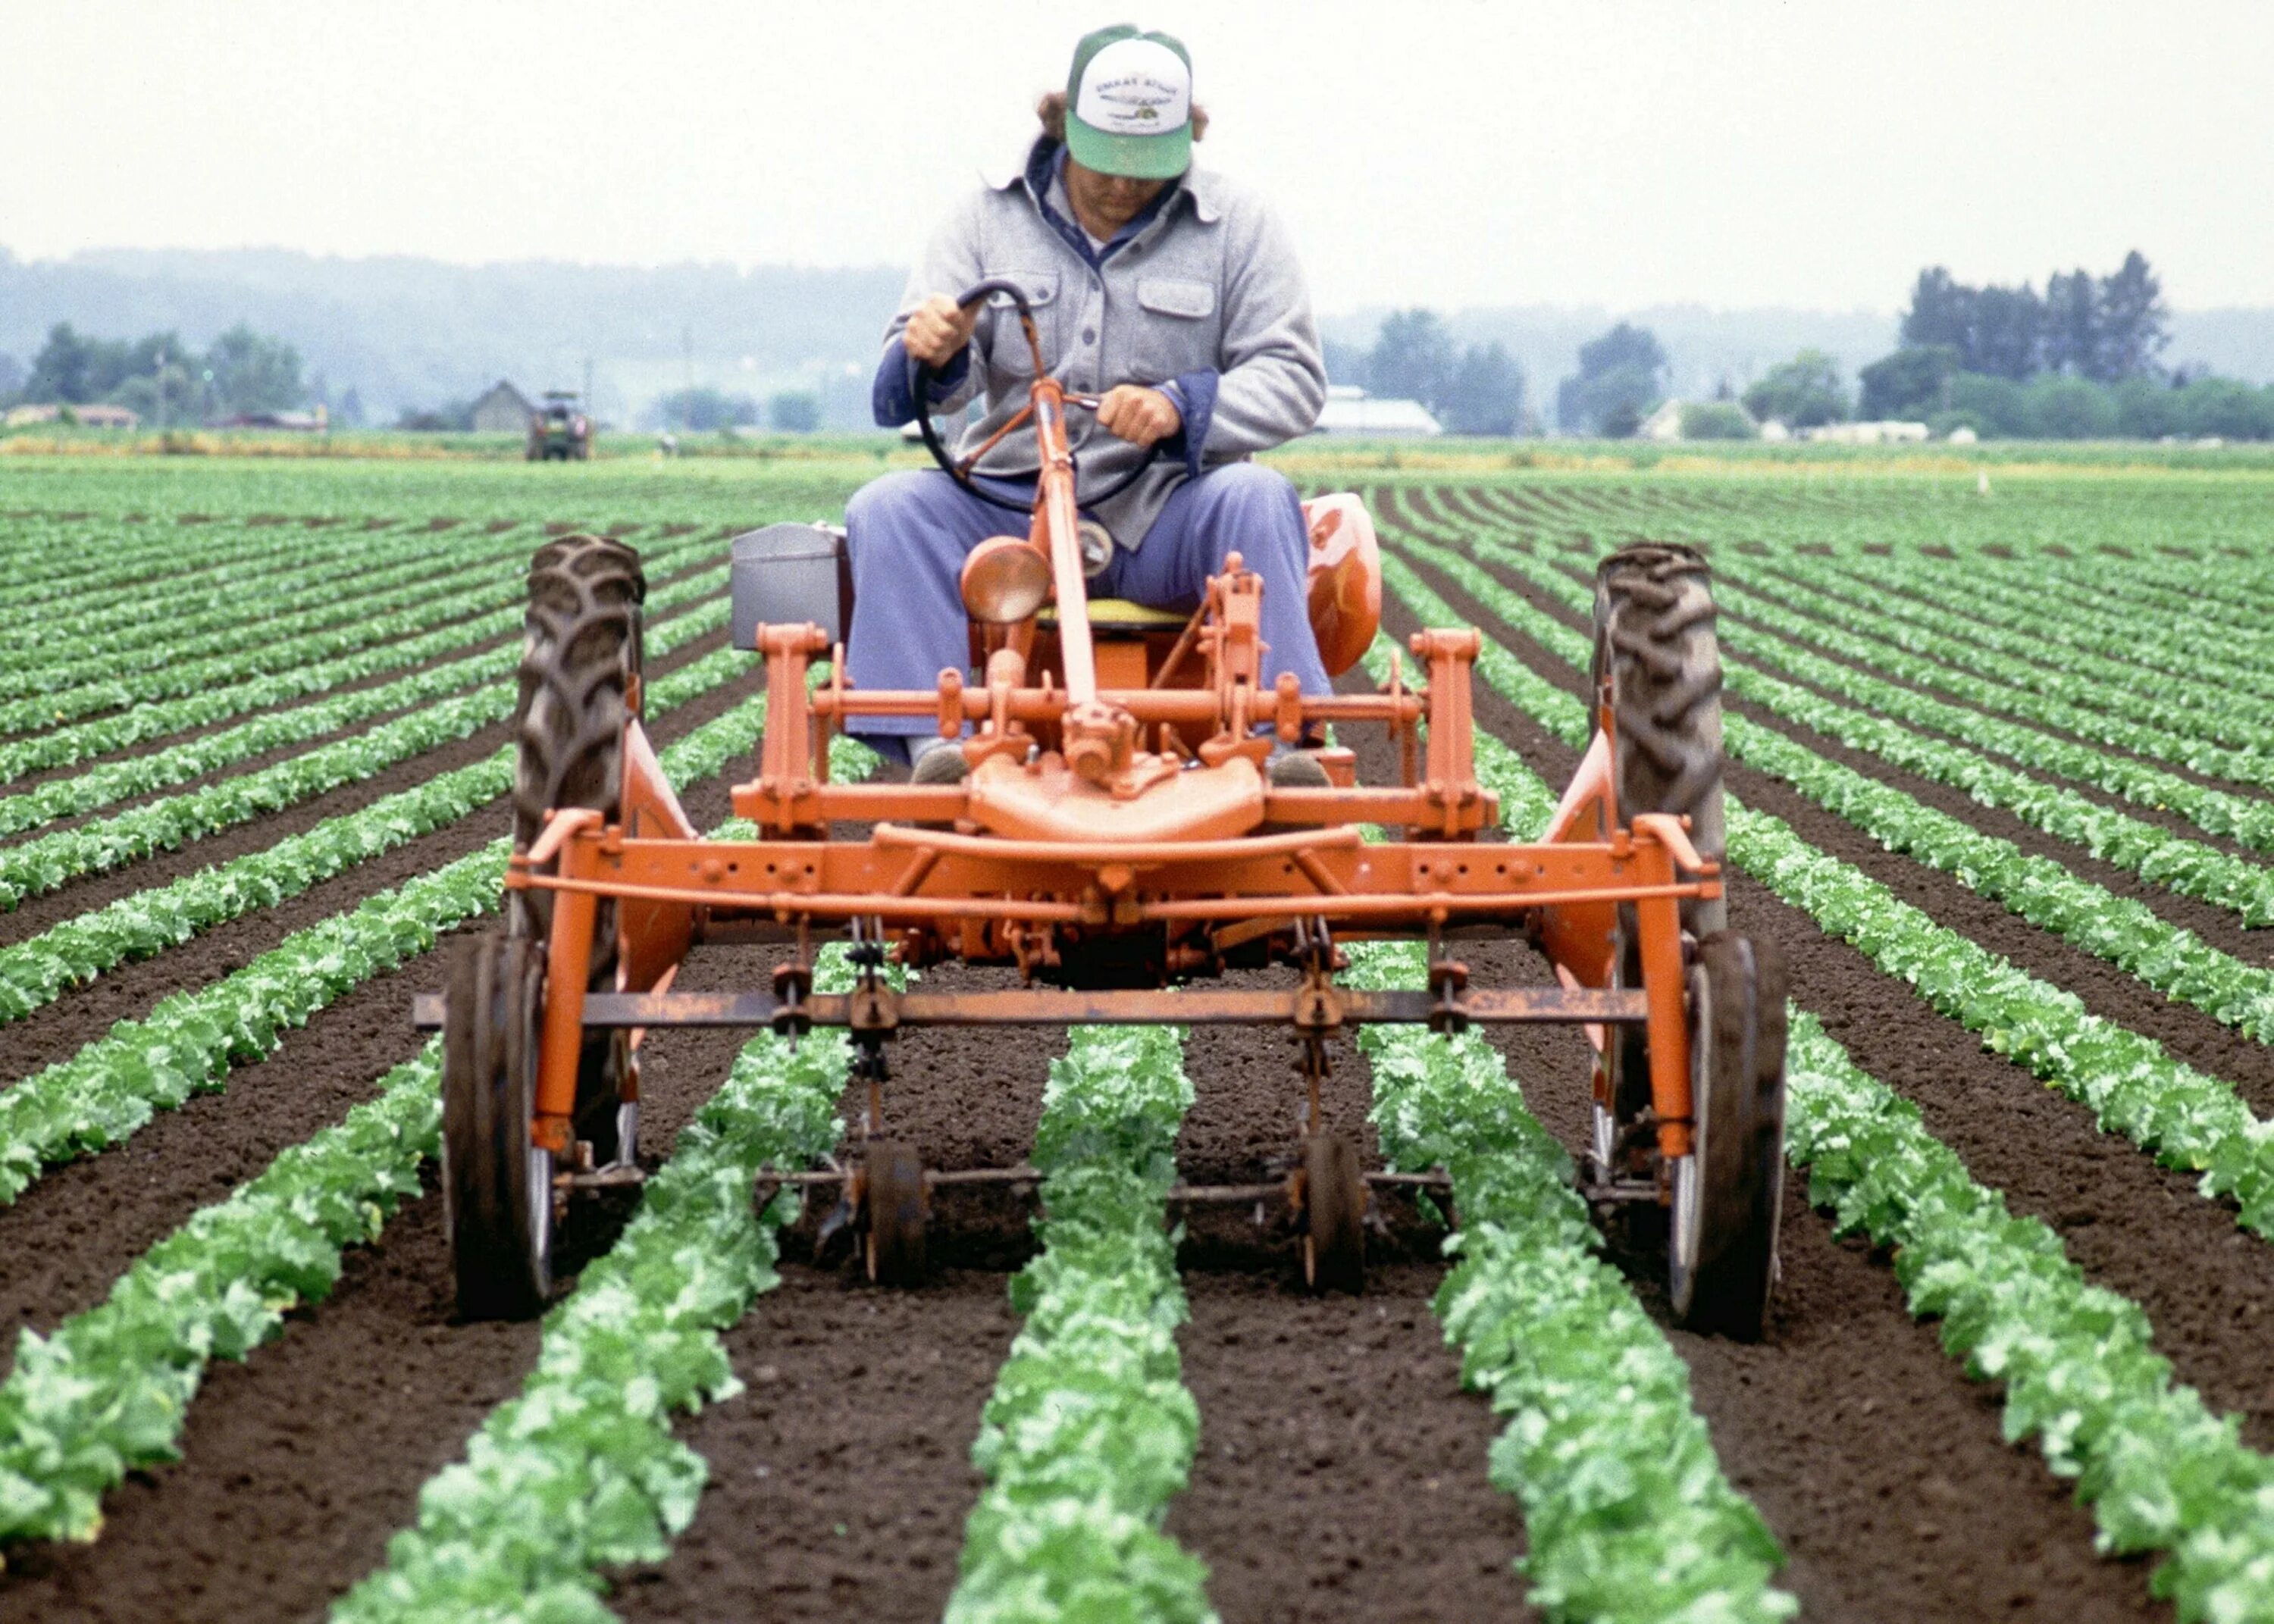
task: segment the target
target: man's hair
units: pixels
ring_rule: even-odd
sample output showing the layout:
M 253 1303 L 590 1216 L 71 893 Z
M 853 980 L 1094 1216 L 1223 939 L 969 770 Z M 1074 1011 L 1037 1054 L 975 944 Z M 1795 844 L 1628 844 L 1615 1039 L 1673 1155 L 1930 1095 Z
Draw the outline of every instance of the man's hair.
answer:
M 1051 139 L 1063 144 L 1065 139 L 1065 124 L 1068 105 L 1067 94 L 1062 90 L 1053 90 L 1043 94 L 1036 106 L 1036 114 L 1046 133 Z M 1189 107 L 1192 139 L 1196 141 L 1203 139 L 1209 124 L 1209 116 L 1204 107 L 1195 102 Z

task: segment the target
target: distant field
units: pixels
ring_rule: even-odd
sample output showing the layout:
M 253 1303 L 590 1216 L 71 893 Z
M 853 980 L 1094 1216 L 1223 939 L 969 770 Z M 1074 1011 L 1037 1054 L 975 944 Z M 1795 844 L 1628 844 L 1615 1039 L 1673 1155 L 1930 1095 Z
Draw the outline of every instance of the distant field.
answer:
M 1306 443 L 1272 458 L 1306 487 L 1363 492 L 1383 538 L 1389 633 L 1453 621 L 1482 629 L 1476 715 L 1512 832 L 1525 835 L 1578 759 L 1594 562 L 1635 538 L 1697 544 L 1713 562 L 1728 688 L 1733 924 L 1781 945 L 1793 968 L 1792 1118 L 1781 1289 L 1767 1340 L 1745 1348 L 1670 1329 L 1656 1259 L 1603 1251 L 1565 1179 L 1587 1132 L 1589 1053 L 1577 1035 L 1522 1028 L 1338 1053 L 1329 1107 L 1367 1129 L 1370 1165 L 1489 1130 L 1491 1177 L 1454 1185 L 1459 1273 L 1434 1208 L 1389 1213 L 1359 1298 L 1302 1297 L 1288 1236 L 1239 1220 L 1126 1251 L 1068 1307 L 1020 1206 L 943 1193 L 930 1283 L 885 1294 L 812 1257 L 809 1229 L 759 1232 L 729 1151 L 796 1087 L 857 1116 L 858 1086 L 740 1034 L 659 1032 L 643 1050 L 649 1170 L 687 1178 L 628 1227 L 629 1199 L 577 1230 L 568 1272 L 679 1313 L 615 1344 L 564 1308 L 540 1327 L 455 1322 L 434 1173 L 433 1067 L 407 1011 L 497 901 L 523 568 L 548 531 L 605 530 L 641 548 L 648 576 L 646 705 L 696 823 L 718 823 L 763 725 L 751 658 L 726 647 L 725 538 L 768 521 L 833 518 L 861 481 L 922 457 L 886 439 L 786 441 L 772 455 L 529 466 L 486 445 L 463 458 L 0 455 L 0 586 L 21 629 L 0 658 L 0 1312 L 28 1335 L 0 1360 L 0 1619 L 419 1619 L 542 1590 L 564 1618 L 885 1619 L 1020 1616 L 1003 1598 L 1095 1583 L 1133 1619 L 1607 1617 L 1593 1586 L 1626 1585 L 1620 1615 L 1864 1620 L 2274 1617 L 2274 449 L 2060 447 L 1664 448 L 1553 442 Z M 1081 1034 L 908 1034 L 893 1051 L 896 1124 L 937 1166 L 1020 1165 L 1088 1110 L 1135 1167 L 1146 1237 L 1171 1175 L 1236 1184 L 1280 1177 L 1293 1084 L 1276 1036 L 1209 1027 L 1147 1048 Z M 1479 980 L 1547 981 L 1544 962 L 1517 941 L 1473 944 Z M 759 984 L 770 961 L 748 947 L 708 962 L 688 985 Z
M 1267 459 L 1322 470 L 1338 467 L 1620 471 L 1806 469 L 1838 466 L 1927 473 L 1978 467 L 2124 468 L 2274 471 L 2274 443 L 2212 447 L 2178 443 L 1994 440 L 1961 447 L 1941 443 L 1880 447 L 1748 442 L 1655 443 L 1554 440 L 1483 440 L 1448 437 L 1380 441 L 1310 438 Z M 156 456 L 502 462 L 521 460 L 524 442 L 519 435 L 343 431 L 323 436 L 252 430 L 122 432 L 39 426 L 0 431 L 0 468 L 17 457 Z M 679 461 L 802 461 L 885 456 L 915 466 L 923 454 L 885 432 L 739 437 L 692 433 L 680 435 Z M 618 432 L 599 436 L 595 458 L 608 462 L 662 461 L 656 433 Z

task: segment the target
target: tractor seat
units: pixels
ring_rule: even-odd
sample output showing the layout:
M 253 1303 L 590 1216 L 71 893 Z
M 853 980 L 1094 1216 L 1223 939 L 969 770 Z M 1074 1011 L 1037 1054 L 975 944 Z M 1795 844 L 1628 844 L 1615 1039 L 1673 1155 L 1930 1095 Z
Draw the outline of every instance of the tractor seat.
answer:
M 1098 598 L 1088 600 L 1088 618 L 1093 630 L 1138 634 L 1148 630 L 1180 629 L 1191 619 L 1188 613 L 1148 607 L 1120 598 Z M 1036 615 L 1040 627 L 1054 628 L 1058 620 L 1055 605 L 1044 606 Z

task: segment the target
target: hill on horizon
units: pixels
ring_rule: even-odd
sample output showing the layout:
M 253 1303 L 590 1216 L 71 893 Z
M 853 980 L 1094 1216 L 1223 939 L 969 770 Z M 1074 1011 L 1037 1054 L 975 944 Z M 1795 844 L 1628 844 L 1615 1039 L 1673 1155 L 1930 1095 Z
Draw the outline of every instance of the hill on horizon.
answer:
M 599 414 L 629 424 L 659 395 L 690 381 L 763 399 L 784 388 L 818 395 L 827 427 L 863 426 L 877 340 L 906 278 L 900 267 L 799 267 L 682 264 L 653 268 L 531 261 L 463 266 L 404 255 L 349 259 L 284 250 L 88 250 L 59 260 L 19 260 L 0 246 L 0 353 L 26 365 L 56 321 L 110 339 L 172 329 L 200 347 L 240 320 L 293 342 L 335 399 L 353 387 L 372 422 L 472 395 L 504 377 L 529 392 L 582 386 L 589 361 Z M 1894 346 L 1896 317 L 1871 310 L 1830 312 L 1774 307 L 1727 311 L 1677 304 L 1625 312 L 1597 307 L 1512 305 L 1444 312 L 1459 342 L 1502 342 L 1524 365 L 1534 411 L 1552 402 L 1557 380 L 1575 368 L 1577 347 L 1621 319 L 1652 327 L 1672 357 L 1674 394 L 1702 397 L 1725 378 L 1736 388 L 1804 346 L 1828 350 L 1849 374 Z M 2274 382 L 2274 308 L 2176 312 L 2165 363 L 2198 365 L 2255 383 Z M 1321 331 L 1339 343 L 1366 348 L 1388 304 L 1321 315 Z

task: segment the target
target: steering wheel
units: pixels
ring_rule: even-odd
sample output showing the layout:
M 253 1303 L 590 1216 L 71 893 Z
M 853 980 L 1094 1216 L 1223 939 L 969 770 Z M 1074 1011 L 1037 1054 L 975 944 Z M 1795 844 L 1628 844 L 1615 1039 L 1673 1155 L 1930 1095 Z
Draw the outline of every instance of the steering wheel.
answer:
M 970 477 L 975 465 L 1009 434 L 1031 419 L 1035 409 L 1031 401 L 968 456 L 958 461 L 949 455 L 932 420 L 929 402 L 930 389 L 938 377 L 937 368 L 910 357 L 911 397 L 917 408 L 917 421 L 924 442 L 937 463 L 966 492 L 995 507 L 1019 513 L 1030 512 L 1032 500 L 1013 501 L 983 489 Z M 998 293 L 1006 296 L 1014 304 L 1031 353 L 1037 380 L 1045 374 L 1032 306 L 1022 289 L 1008 279 L 993 278 L 978 282 L 958 296 L 956 303 L 964 309 Z M 1145 455 L 1127 474 L 1105 490 L 1083 496 L 1077 492 L 1077 507 L 1088 508 L 1106 501 L 1130 488 L 1159 458 L 1159 441 L 1145 447 Z M 1065 403 L 1095 410 L 1099 403 L 1096 397 L 1067 395 Z

